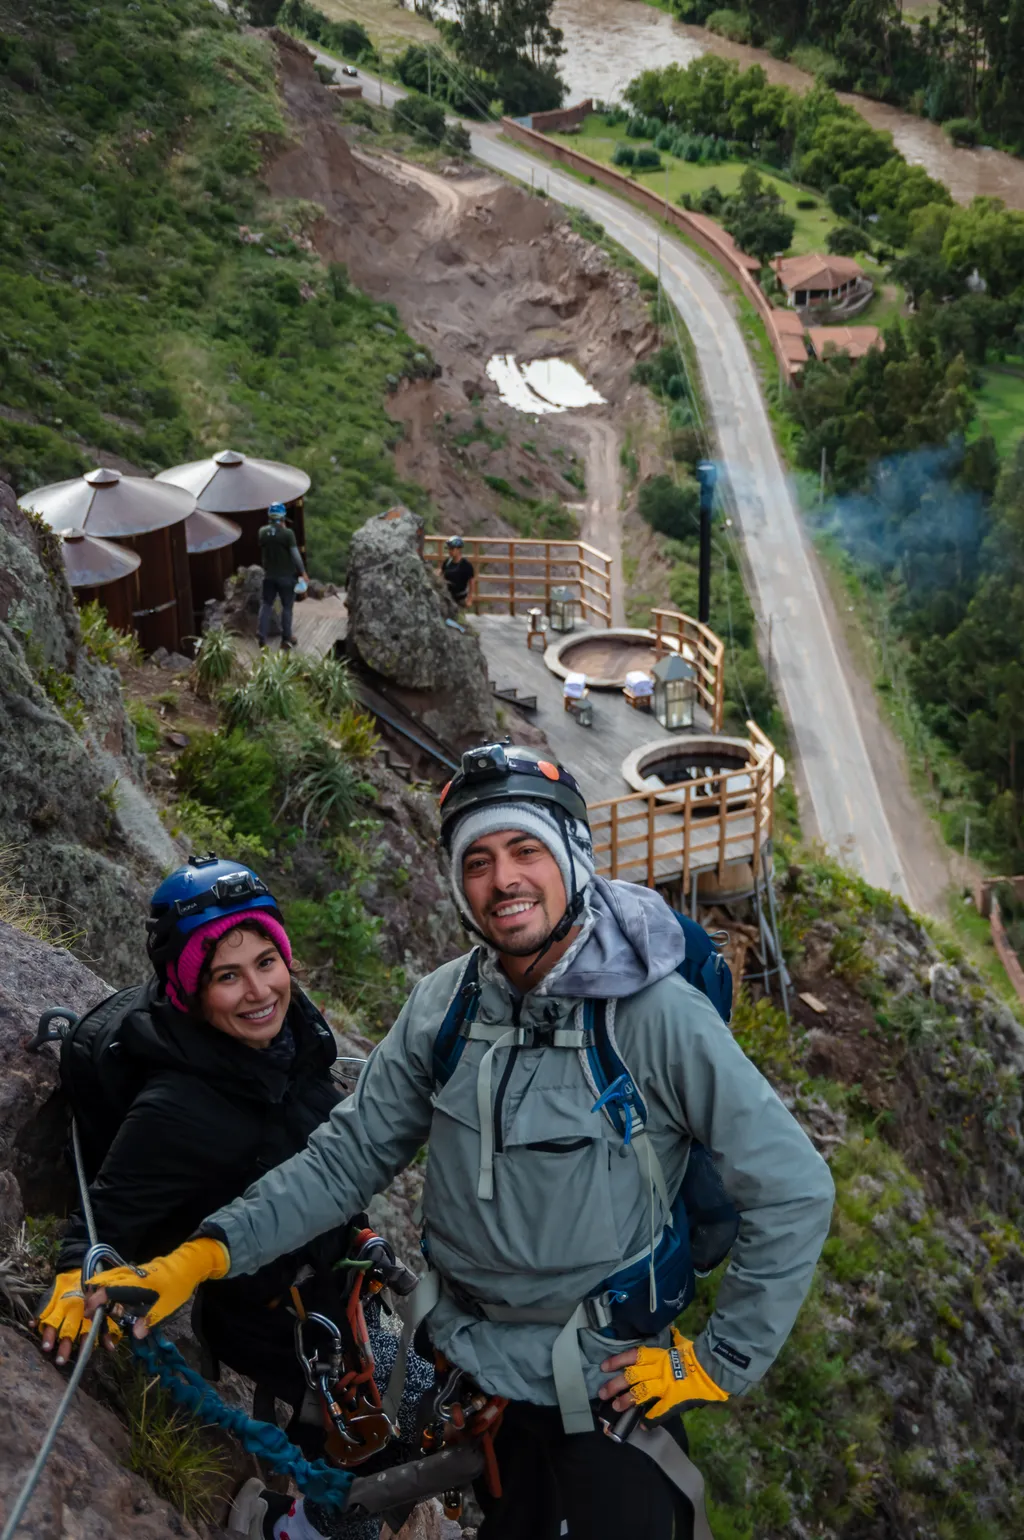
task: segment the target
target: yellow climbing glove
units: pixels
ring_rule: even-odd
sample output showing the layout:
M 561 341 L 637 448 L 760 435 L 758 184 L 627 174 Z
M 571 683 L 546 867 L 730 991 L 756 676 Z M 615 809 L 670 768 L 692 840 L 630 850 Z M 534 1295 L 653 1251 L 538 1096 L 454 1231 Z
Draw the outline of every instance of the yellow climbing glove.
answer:
M 111 1306 L 124 1305 L 134 1314 L 144 1316 L 148 1325 L 155 1325 L 185 1304 L 199 1285 L 206 1280 L 225 1276 L 231 1264 L 226 1246 L 218 1240 L 205 1237 L 188 1241 L 164 1257 L 154 1259 L 138 1271 L 127 1267 L 111 1269 L 96 1274 L 89 1281 L 89 1291 L 103 1289 Z
M 728 1395 L 711 1380 L 696 1358 L 693 1343 L 672 1327 L 672 1348 L 665 1349 L 642 1346 L 638 1349 L 636 1366 L 624 1368 L 623 1375 L 630 1387 L 630 1393 L 635 1405 L 642 1406 L 654 1400 L 654 1405 L 645 1411 L 645 1419 L 652 1421 L 704 1405 L 728 1401 Z

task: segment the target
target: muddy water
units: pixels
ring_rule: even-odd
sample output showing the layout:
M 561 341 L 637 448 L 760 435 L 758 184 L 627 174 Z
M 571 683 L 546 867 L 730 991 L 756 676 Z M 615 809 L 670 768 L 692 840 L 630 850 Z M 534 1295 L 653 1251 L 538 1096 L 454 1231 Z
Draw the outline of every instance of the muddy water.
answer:
M 569 103 L 588 95 L 608 101 L 618 100 L 628 81 L 643 70 L 676 62 L 685 65 L 708 51 L 736 60 L 742 67 L 761 63 L 770 80 L 803 92 L 813 84 L 813 77 L 765 52 L 728 41 L 704 29 L 687 25 L 639 0 L 556 0 L 552 17 L 565 34 L 566 55 L 559 66 L 570 87 Z M 895 143 L 909 163 L 922 165 L 930 175 L 946 184 L 957 201 L 966 202 L 978 195 L 999 196 L 1011 207 L 1024 208 L 1024 161 L 992 149 L 968 150 L 953 147 L 939 126 L 905 112 L 858 96 L 841 94 L 874 127 L 891 133 Z

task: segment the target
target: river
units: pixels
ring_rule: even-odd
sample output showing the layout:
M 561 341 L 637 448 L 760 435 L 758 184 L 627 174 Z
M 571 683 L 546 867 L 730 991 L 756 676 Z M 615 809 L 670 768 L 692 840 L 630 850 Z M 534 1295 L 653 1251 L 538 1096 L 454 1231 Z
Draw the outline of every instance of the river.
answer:
M 588 96 L 607 101 L 618 101 L 627 82 L 643 70 L 675 62 L 685 65 L 708 51 L 736 60 L 742 67 L 760 63 L 770 80 L 804 92 L 814 83 L 812 76 L 758 49 L 732 43 L 705 29 L 685 24 L 640 0 L 556 0 L 552 18 L 564 32 L 567 51 L 559 66 L 569 86 L 568 103 Z M 962 149 L 952 146 L 942 129 L 928 120 L 861 96 L 840 93 L 873 127 L 889 132 L 909 163 L 922 165 L 931 176 L 946 184 L 957 201 L 966 202 L 979 195 L 1001 197 L 1011 207 L 1024 209 L 1024 161 L 992 149 Z

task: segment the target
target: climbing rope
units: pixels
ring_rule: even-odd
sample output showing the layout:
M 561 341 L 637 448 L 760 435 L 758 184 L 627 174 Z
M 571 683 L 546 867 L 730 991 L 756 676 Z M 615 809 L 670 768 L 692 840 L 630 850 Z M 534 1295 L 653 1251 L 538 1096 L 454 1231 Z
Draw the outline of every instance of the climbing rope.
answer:
M 130 1339 L 133 1352 L 150 1374 L 155 1375 L 174 1400 L 189 1411 L 205 1425 L 218 1426 L 233 1434 L 248 1452 L 255 1455 L 278 1473 L 289 1476 L 305 1495 L 324 1505 L 344 1507 L 354 1478 L 351 1472 L 330 1466 L 322 1460 L 309 1462 L 278 1425 L 254 1420 L 239 1408 L 227 1405 L 202 1376 L 190 1368 L 176 1347 L 162 1335 L 152 1334 L 144 1339 Z
M 228 1406 L 200 1375 L 190 1368 L 174 1345 L 158 1334 L 139 1340 L 129 1334 L 132 1351 L 150 1373 L 156 1375 L 173 1399 L 206 1423 L 226 1429 L 272 1470 L 290 1477 L 304 1494 L 327 1506 L 345 1507 L 354 1475 L 320 1461 L 309 1462 L 278 1425 L 255 1421 L 239 1409 Z M 0 1540 L 13 1540 L 54 1446 L 59 1431 L 103 1329 L 106 1307 L 99 1308 L 41 1447 L 24 1480 L 0 1534 Z M 81 1206 L 91 1247 L 82 1266 L 83 1283 L 88 1281 L 100 1260 L 125 1265 L 111 1249 L 98 1242 L 77 1125 L 72 1119 L 72 1150 Z M 76 1014 L 64 1009 L 46 1012 L 29 1050 L 37 1052 L 43 1042 L 58 1040 L 62 1033 L 50 1031 L 50 1020 L 64 1019 L 67 1032 L 78 1022 Z

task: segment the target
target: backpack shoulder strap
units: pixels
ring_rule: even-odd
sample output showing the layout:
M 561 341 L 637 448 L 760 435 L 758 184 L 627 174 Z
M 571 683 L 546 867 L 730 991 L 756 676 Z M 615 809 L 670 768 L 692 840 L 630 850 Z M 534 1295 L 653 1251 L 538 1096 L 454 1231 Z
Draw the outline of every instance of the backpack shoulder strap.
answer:
M 646 1127 L 647 1108 L 627 1065 L 619 1053 L 614 1035 L 612 1003 L 605 999 L 588 1000 L 583 1003 L 583 1023 L 593 1041 L 581 1050 L 587 1077 L 597 1095 L 595 1110 L 602 1109 L 626 1144 Z
M 479 975 L 479 948 L 475 947 L 467 959 L 435 1038 L 433 1050 L 433 1068 L 435 1084 L 439 1087 L 447 1083 L 459 1062 L 466 1043 L 464 1029 L 470 1025 L 475 1017 L 480 994 Z

